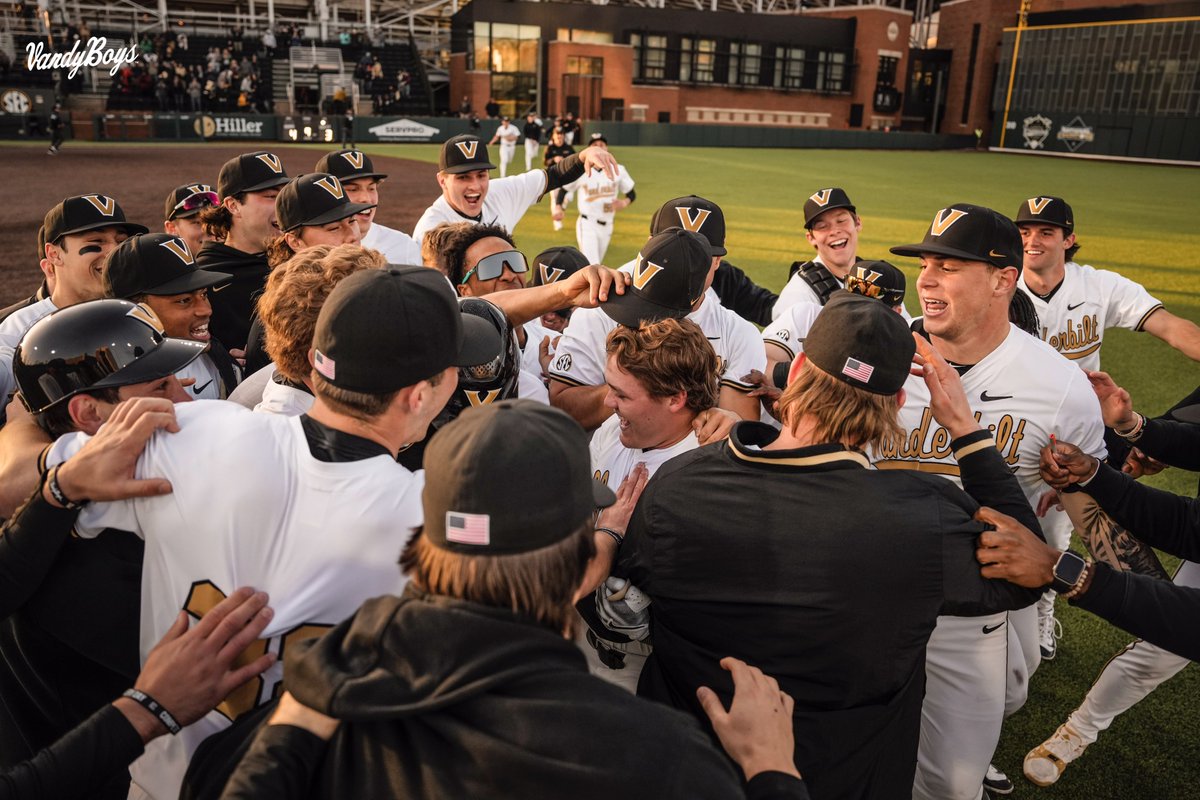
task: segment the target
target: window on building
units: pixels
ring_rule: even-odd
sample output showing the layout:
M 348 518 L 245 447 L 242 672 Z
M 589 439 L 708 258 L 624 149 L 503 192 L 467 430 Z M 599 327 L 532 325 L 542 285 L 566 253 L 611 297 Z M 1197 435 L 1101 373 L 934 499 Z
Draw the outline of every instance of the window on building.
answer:
M 880 56 L 876 84 L 879 87 L 891 87 L 895 85 L 896 74 L 898 69 L 899 59 L 893 56 Z
M 802 48 L 792 48 L 780 47 L 777 54 L 776 63 L 776 72 L 774 85 L 781 88 L 792 89 L 811 88 L 816 76 L 808 78 L 808 86 L 805 85 L 808 70 L 806 70 L 806 51 Z
M 591 76 L 603 76 L 603 59 L 596 57 L 568 56 L 566 60 L 566 72 L 569 74 Z
M 733 42 L 730 46 L 730 62 L 728 82 L 743 85 L 758 85 L 762 59 L 762 46 L 758 44 Z
M 665 78 L 667 55 L 667 39 L 666 35 L 632 33 L 630 37 L 630 43 L 634 51 L 634 78 L 644 80 L 661 80 Z
M 613 34 L 609 32 L 580 29 L 566 28 L 558 28 L 556 37 L 558 41 L 566 41 L 591 44 L 612 44 L 614 41 Z
M 685 36 L 681 41 L 681 51 L 679 79 L 683 82 L 713 82 L 716 50 L 716 41 L 709 39 L 695 39 Z
M 822 81 L 821 86 L 823 91 L 832 92 L 840 92 L 846 90 L 846 78 L 847 74 L 846 65 L 847 58 L 844 52 L 827 52 L 824 59 Z

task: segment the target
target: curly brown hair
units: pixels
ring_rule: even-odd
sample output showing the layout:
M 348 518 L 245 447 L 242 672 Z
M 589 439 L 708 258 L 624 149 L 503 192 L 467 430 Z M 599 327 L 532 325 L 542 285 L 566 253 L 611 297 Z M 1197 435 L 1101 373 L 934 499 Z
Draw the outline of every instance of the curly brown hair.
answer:
M 385 268 L 387 260 L 380 252 L 346 244 L 335 246 L 321 245 L 303 250 L 271 271 L 264 292 L 258 300 L 257 310 L 265 331 L 266 350 L 280 373 L 292 381 L 301 382 L 310 377 L 311 367 L 308 357 L 319 313 L 327 297 L 342 279 L 360 270 Z
M 669 397 L 681 391 L 687 392 L 687 407 L 698 413 L 716 406 L 719 394 L 720 360 L 700 327 L 689 319 L 666 319 L 658 322 L 646 323 L 636 329 L 619 326 L 609 334 L 606 345 L 606 354 L 615 355 L 619 368 L 635 377 L 652 397 Z

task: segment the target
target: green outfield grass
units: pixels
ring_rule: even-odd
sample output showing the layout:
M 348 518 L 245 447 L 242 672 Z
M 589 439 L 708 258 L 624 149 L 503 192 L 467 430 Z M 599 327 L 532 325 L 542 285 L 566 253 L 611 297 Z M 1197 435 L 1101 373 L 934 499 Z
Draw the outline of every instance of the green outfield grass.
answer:
M 859 252 L 866 257 L 887 257 L 915 279 L 915 261 L 887 255 L 888 246 L 920 240 L 932 215 L 941 207 L 959 201 L 988 205 L 1011 215 L 1023 199 L 1038 194 L 1063 195 L 1075 208 L 1082 262 L 1118 271 L 1143 284 L 1174 313 L 1200 322 L 1200 199 L 1200 172 L 1191 169 L 964 152 L 880 152 L 675 148 L 613 148 L 637 183 L 637 203 L 619 215 L 607 262 L 616 265 L 629 260 L 646 237 L 651 213 L 665 200 L 694 192 L 720 203 L 728 219 L 728 258 L 760 283 L 778 290 L 785 281 L 787 264 L 812 252 L 803 240 L 801 208 L 808 195 L 823 186 L 842 185 L 857 203 L 864 222 Z M 1052 732 L 1079 702 L 1102 666 L 1130 637 L 1091 616 L 1059 603 L 1065 633 L 1057 660 L 1043 664 L 1033 680 L 1029 703 L 1007 722 L 996 763 L 1017 782 L 1014 798 L 1180 798 L 1200 796 L 1200 681 L 1194 668 L 1187 669 L 1119 719 L 1055 787 L 1040 790 L 1021 777 L 1021 761 L 1026 751 Z M 1114 331 L 1105 340 L 1103 363 L 1133 394 L 1138 409 L 1157 414 L 1200 383 L 1198 367 L 1149 335 Z M 519 247 L 530 256 L 551 244 L 574 243 L 572 208 L 564 232 L 553 232 L 545 202 L 530 211 L 515 231 Z M 436 162 L 437 147 L 429 145 L 367 145 L 366 151 Z M 1150 482 L 1176 492 L 1195 494 L 1196 477 L 1170 470 Z M 915 292 L 910 291 L 909 310 L 915 311 Z

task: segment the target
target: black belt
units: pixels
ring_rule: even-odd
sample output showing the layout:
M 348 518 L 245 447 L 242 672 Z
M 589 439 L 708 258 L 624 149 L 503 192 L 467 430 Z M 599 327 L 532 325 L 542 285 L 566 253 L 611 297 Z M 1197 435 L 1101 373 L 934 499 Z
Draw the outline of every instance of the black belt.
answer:
M 600 225 L 607 225 L 608 221 L 596 219 L 591 219 L 585 215 L 581 214 L 580 213 L 580 217 L 585 220 L 593 221 Z

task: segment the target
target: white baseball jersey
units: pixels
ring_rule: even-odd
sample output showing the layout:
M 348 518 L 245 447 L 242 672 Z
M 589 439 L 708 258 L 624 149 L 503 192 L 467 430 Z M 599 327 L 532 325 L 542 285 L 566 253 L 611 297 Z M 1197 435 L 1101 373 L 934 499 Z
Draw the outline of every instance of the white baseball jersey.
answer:
M 527 399 L 549 405 L 549 397 L 547 388 L 537 373 L 533 373 L 523 368 L 519 375 L 518 392 L 517 396 L 522 399 Z
M 580 214 L 587 216 L 589 220 L 611 222 L 615 213 L 612 203 L 622 194 L 628 194 L 634 187 L 634 182 L 623 165 L 618 165 L 618 173 L 615 180 L 608 178 L 602 169 L 592 169 L 588 173 L 567 186 L 568 190 L 577 191 L 577 206 Z
M 13 373 L 13 362 L 16 347 L 24 336 L 33 325 L 58 309 L 49 297 L 14 312 L 0 324 L 0 403 L 7 403 L 8 398 L 16 389 Z
M 766 363 L 765 353 L 757 329 L 732 311 L 721 306 L 714 292 L 709 289 L 699 310 L 690 313 L 687 318 L 699 325 L 720 359 L 720 384 L 744 392 L 750 392 L 754 387 L 739 380 L 753 370 L 764 370 Z M 605 383 L 604 370 L 607 358 L 605 348 L 607 336 L 618 324 L 599 308 L 575 310 L 559 342 L 549 369 L 550 378 L 572 386 L 597 386 Z
M 274 618 L 249 653 L 282 652 L 287 643 L 316 635 L 351 615 L 366 598 L 402 591 L 405 581 L 396 563 L 411 530 L 422 523 L 423 470 L 412 474 L 387 454 L 357 461 L 330 463 L 313 458 L 299 417 L 252 413 L 231 402 L 195 402 L 176 406 L 180 432 L 155 434 L 139 461 L 136 475 L 169 478 L 174 491 L 166 496 L 87 505 L 75 525 L 78 535 L 92 538 L 108 527 L 130 531 L 145 539 L 140 639 L 142 660 L 171 626 L 180 608 L 198 618 L 238 587 L 251 586 L 269 593 Z M 222 705 L 178 735 L 157 738 L 130 768 L 135 784 L 156 800 L 176 799 L 190 755 L 205 737 L 228 727 L 236 717 L 273 698 L 282 675 L 282 657 L 270 670 L 229 696 Z
M 476 219 L 462 215 L 452 207 L 442 195 L 427 208 L 414 228 L 413 238 L 419 245 L 427 231 L 442 224 L 465 222 L 500 225 L 511 233 L 529 208 L 539 200 L 546 190 L 547 176 L 544 170 L 538 169 L 515 175 L 489 181 L 489 188 L 484 200 L 480 218 Z
M 1044 300 L 1029 290 L 1023 273 L 1017 284 L 1032 300 L 1038 316 L 1041 337 L 1053 348 L 1085 370 L 1100 370 L 1100 350 L 1105 329 L 1117 327 L 1140 331 L 1151 314 L 1163 305 L 1140 285 L 1117 273 L 1067 261 L 1063 281 L 1048 300 Z
M 221 395 L 222 385 L 220 374 L 210 356 L 206 353 L 196 359 L 175 374 L 178 380 L 193 379 L 194 383 L 184 389 L 190 398 L 218 400 L 223 399 Z
M 539 349 L 542 341 L 545 337 L 549 337 L 551 341 L 551 353 L 554 352 L 553 342 L 559 336 L 557 332 L 543 326 L 539 318 L 525 322 L 523 326 L 526 337 L 526 343 L 522 353 L 522 369 L 526 370 L 537 377 L 543 375 L 539 355 Z
M 779 298 L 772 310 L 772 319 L 777 319 L 789 308 L 796 303 L 804 302 L 822 305 L 820 298 L 805 279 L 797 272 L 788 281 L 780 293 Z M 823 263 L 819 256 L 815 256 L 810 260 L 816 263 Z M 840 285 L 844 285 L 844 280 L 834 276 Z
M 267 365 L 244 378 L 233 391 L 227 399 L 252 410 L 262 401 L 264 391 L 267 384 L 276 372 L 276 367 L 274 363 L 268 363 Z
M 511 151 L 515 151 L 516 144 L 521 135 L 519 129 L 514 125 L 509 122 L 501 125 L 497 128 L 496 135 L 499 139 L 501 147 L 505 148 Z
M 646 450 L 625 447 L 620 440 L 620 419 L 614 413 L 593 434 L 589 447 L 594 478 L 615 491 L 638 463 L 645 463 L 651 478 L 660 466 L 676 456 L 700 447 L 694 430 L 675 444 L 668 447 Z
M 423 266 L 421 249 L 417 241 L 403 232 L 393 229 L 373 221 L 369 229 L 362 239 L 361 246 L 365 248 L 377 250 L 382 253 L 390 264 L 418 266 Z
M 275 414 L 286 416 L 297 416 L 307 413 L 313 406 L 315 398 L 312 394 L 271 378 L 266 384 L 263 389 L 261 401 L 252 409 L 256 412 Z
M 940 617 L 927 647 L 927 685 L 914 798 L 978 797 L 980 781 L 996 746 L 1005 712 L 1008 670 L 1021 671 L 1023 688 L 1030 670 L 1036 666 L 1036 647 L 1027 655 L 1022 644 L 1032 631 L 1020 632 L 1016 626 L 1032 627 L 1037 617 L 1023 611 L 976 617 Z M 1032 506 L 1047 488 L 1038 471 L 1039 453 L 1053 435 L 1099 457 L 1104 457 L 1103 424 L 1098 402 L 1084 374 L 1045 343 L 1011 326 L 1005 341 L 961 377 L 965 394 L 979 421 L 991 431 L 998 448 Z M 908 396 L 898 415 L 904 439 L 888 443 L 873 455 L 877 468 L 908 468 L 940 474 L 962 486 L 947 431 L 933 420 L 927 386 L 922 378 L 911 375 L 904 386 Z

